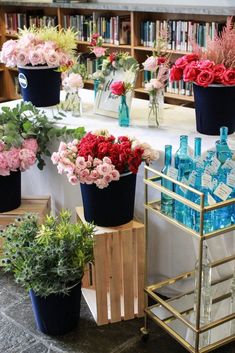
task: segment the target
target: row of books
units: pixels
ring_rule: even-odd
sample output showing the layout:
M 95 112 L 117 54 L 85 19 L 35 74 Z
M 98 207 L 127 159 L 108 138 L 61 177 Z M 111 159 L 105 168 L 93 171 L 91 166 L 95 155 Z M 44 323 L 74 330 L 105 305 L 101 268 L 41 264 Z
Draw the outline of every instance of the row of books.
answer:
M 102 37 L 105 43 L 108 43 L 118 45 L 130 44 L 130 18 L 125 16 L 117 16 L 105 17 L 101 16 L 97 17 L 98 16 L 94 12 L 92 16 L 77 15 L 64 15 L 63 22 L 65 28 L 74 28 L 78 33 L 78 40 L 82 41 L 86 41 L 90 42 L 93 33 L 95 32 L 99 33 Z
M 5 13 L 5 31 L 11 34 L 15 34 L 17 33 L 19 28 L 23 29 L 25 25 L 27 27 L 35 25 L 36 27 L 51 26 L 57 26 L 58 22 L 56 16 L 46 16 L 34 15 L 23 13 Z
M 216 32 L 222 30 L 224 24 L 219 23 L 215 22 L 202 22 L 188 21 L 174 20 L 162 21 L 158 20 L 156 21 L 145 21 L 141 22 L 140 27 L 140 44 L 144 46 L 150 47 L 154 47 L 154 44 L 158 42 L 162 38 L 167 37 L 167 42 L 166 46 L 168 50 L 187 51 L 192 51 L 192 46 L 191 42 L 194 41 L 202 47 L 207 47 L 207 37 L 214 38 Z

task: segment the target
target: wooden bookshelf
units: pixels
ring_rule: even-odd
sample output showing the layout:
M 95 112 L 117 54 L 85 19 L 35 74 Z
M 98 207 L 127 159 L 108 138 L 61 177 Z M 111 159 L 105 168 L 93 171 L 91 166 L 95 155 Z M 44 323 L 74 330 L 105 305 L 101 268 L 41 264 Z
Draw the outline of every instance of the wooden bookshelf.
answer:
M 99 17 L 104 16 L 108 18 L 115 16 L 125 16 L 130 22 L 130 44 L 118 45 L 110 43 L 104 43 L 104 47 L 109 48 L 109 52 L 119 50 L 128 52 L 132 55 L 141 63 L 149 56 L 154 49 L 150 46 L 145 46 L 141 44 L 141 32 L 140 23 L 146 21 L 193 21 L 210 23 L 215 22 L 226 22 L 227 16 L 235 16 L 235 6 L 222 7 L 216 6 L 206 6 L 204 9 L 199 6 L 177 6 L 173 8 L 172 6 L 154 4 L 150 5 L 146 4 L 128 4 L 93 3 L 43 3 L 37 2 L 33 3 L 23 2 L 19 3 L 17 2 L 1 1 L 0 8 L 0 47 L 6 40 L 18 38 L 14 32 L 10 33 L 6 29 L 6 18 L 5 14 L 18 13 L 29 15 L 49 16 L 56 17 L 59 27 L 63 28 L 66 17 L 79 15 Z M 0 99 L 5 99 L 9 100 L 19 98 L 16 93 L 15 82 L 17 75 L 17 69 L 11 69 L 1 66 L 0 69 L 1 80 L 0 87 Z M 165 92 L 166 102 L 177 104 L 193 104 L 193 97 L 179 94 Z M 139 74 L 134 92 L 136 97 L 149 98 L 142 86 L 142 73 Z M 78 40 L 78 52 L 82 53 L 88 51 L 89 41 Z M 187 52 L 183 50 L 174 50 L 168 49 L 167 52 L 171 54 L 171 62 L 181 55 L 185 55 Z M 92 88 L 93 84 L 91 80 L 85 80 L 86 87 Z

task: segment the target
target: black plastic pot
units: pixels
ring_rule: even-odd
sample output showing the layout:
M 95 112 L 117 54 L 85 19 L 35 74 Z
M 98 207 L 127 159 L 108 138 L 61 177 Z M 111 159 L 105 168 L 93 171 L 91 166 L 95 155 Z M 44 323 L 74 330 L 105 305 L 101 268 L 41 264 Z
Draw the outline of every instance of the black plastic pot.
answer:
M 0 176 L 0 212 L 5 212 L 13 210 L 19 207 L 21 203 L 21 174 L 20 170 L 15 172 L 11 172 L 9 176 Z

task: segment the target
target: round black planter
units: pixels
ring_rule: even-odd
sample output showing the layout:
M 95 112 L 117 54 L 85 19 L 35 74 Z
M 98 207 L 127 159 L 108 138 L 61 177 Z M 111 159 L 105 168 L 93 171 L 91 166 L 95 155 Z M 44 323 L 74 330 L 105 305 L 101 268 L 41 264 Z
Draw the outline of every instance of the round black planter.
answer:
M 7 212 L 15 209 L 19 207 L 21 203 L 21 174 L 20 170 L 15 172 L 11 172 L 9 176 L 0 176 L 0 212 Z
M 70 289 L 69 295 L 57 294 L 52 294 L 44 298 L 36 295 L 33 290 L 30 290 L 30 296 L 32 304 L 35 319 L 38 330 L 45 334 L 50 335 L 62 335 L 70 331 L 77 326 L 80 316 L 81 288 L 81 283 L 78 284 Z
M 18 67 L 19 73 L 18 78 L 21 89 L 22 96 L 24 101 L 29 101 L 37 107 L 44 107 L 56 105 L 60 102 L 60 95 L 61 73 L 54 70 L 59 68 L 52 68 L 45 66 L 40 67 L 34 66 L 36 67 Z
M 136 174 L 130 173 L 126 175 L 122 175 L 118 181 L 112 181 L 107 188 L 99 189 L 96 185 L 80 184 L 84 209 L 84 216 L 87 222 L 94 222 L 95 225 L 108 227 L 121 225 L 127 223 L 133 219 L 135 196 Z
M 203 134 L 212 135 L 220 135 L 220 126 L 227 126 L 229 135 L 235 131 L 235 112 L 234 108 L 235 92 L 235 86 L 211 85 L 208 87 L 202 87 L 193 83 L 195 105 L 196 121 L 196 125 L 197 131 Z

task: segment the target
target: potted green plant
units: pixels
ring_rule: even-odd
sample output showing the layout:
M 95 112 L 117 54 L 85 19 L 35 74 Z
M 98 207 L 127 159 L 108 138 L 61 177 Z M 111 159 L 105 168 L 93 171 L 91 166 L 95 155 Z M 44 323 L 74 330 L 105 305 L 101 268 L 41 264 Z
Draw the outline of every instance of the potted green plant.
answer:
M 21 200 L 21 172 L 25 171 L 36 163 L 39 169 L 43 169 L 45 163 L 44 156 L 50 156 L 50 152 L 48 146 L 52 139 L 69 136 L 78 140 L 84 135 L 84 128 L 70 129 L 63 127 L 59 127 L 56 125 L 60 117 L 54 116 L 54 119 L 49 119 L 44 112 L 38 109 L 28 102 L 22 102 L 13 108 L 2 106 L 0 113 L 0 212 L 6 212 L 15 209 L 20 206 Z
M 40 225 L 36 214 L 27 214 L 22 217 L 17 219 L 15 223 L 2 230 L 1 234 L 4 238 L 3 253 L 1 261 L 5 271 L 13 273 L 16 282 L 25 288 L 29 292 L 32 304 L 37 327 L 41 332 L 51 335 L 58 335 L 66 333 L 72 329 L 77 325 L 80 314 L 81 284 L 85 265 L 89 262 L 93 260 L 93 242 L 94 226 L 91 224 L 75 223 L 71 223 L 71 212 L 63 210 L 57 217 L 50 216 L 46 216 L 44 224 Z

